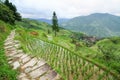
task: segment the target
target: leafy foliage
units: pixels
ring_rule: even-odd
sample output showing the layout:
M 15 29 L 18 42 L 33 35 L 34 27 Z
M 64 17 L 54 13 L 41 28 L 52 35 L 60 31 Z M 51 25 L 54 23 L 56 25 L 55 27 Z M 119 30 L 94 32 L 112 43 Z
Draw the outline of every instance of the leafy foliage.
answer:
M 10 0 L 6 0 L 3 4 L 3 2 L 0 2 L 0 20 L 2 20 L 8 23 L 13 24 L 15 23 L 15 20 L 20 21 L 21 21 L 21 17 L 19 13 L 18 13 L 16 8 L 13 4 L 8 1 Z
M 13 14 L 15 17 L 14 16 L 15 20 L 21 21 L 21 17 L 19 13 L 17 11 L 16 6 L 9 2 L 9 0 L 7 0 L 3 3 L 8 7 L 9 7 L 9 9 L 13 11 Z
M 13 22 L 14 24 L 15 19 L 14 18 L 13 11 L 11 11 L 8 7 L 1 3 L 0 4 L 0 19 L 6 22 L 8 22 L 12 24 Z

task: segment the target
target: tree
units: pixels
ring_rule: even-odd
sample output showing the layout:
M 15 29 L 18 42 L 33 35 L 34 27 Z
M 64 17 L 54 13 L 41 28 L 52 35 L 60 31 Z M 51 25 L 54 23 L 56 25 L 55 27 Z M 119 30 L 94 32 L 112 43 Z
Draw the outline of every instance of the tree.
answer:
M 8 1 L 10 0 L 0 0 L 0 20 L 2 20 L 11 24 L 14 24 L 15 22 L 15 20 L 20 21 L 22 20 L 20 14 L 18 13 L 16 8 L 14 4 L 13 6 L 13 4 Z
M 55 12 L 53 12 L 52 24 L 52 28 L 55 34 L 56 37 L 57 33 L 58 31 L 59 33 L 58 21 L 57 17 Z
M 13 15 L 13 11 L 11 10 L 5 5 L 1 3 L 0 4 L 0 20 L 2 20 L 11 24 L 13 24 L 15 20 L 14 17 L 16 16 Z
M 15 20 L 20 21 L 21 21 L 21 17 L 19 13 L 17 11 L 16 6 L 9 2 L 9 0 L 5 0 L 4 4 L 8 7 L 9 7 L 9 9 L 13 11 L 13 14 L 15 17 L 14 16 Z

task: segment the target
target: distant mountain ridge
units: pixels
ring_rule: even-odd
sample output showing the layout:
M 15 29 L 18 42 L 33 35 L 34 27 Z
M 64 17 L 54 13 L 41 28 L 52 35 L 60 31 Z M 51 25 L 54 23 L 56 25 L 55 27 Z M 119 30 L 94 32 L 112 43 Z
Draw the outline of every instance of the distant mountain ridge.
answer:
M 86 33 L 87 34 L 91 36 L 102 37 L 107 37 L 116 36 L 120 36 L 120 18 L 119 16 L 111 15 L 113 14 L 103 13 L 94 13 L 96 14 L 92 14 L 87 16 L 81 16 L 73 18 L 66 22 L 63 22 L 61 25 L 62 27 L 73 31 Z
M 52 24 L 52 19 L 39 18 L 37 19 L 33 19 L 36 20 L 48 23 L 48 24 Z M 69 21 L 69 19 L 65 18 L 60 18 L 59 20 L 58 18 L 58 23 L 61 24 L 61 23 Z

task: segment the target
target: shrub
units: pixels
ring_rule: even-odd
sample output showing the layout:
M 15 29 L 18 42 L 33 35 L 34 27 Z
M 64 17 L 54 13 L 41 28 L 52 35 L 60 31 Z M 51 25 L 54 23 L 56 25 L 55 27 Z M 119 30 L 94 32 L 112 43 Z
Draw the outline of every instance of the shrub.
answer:
M 11 24 L 13 24 L 15 21 L 14 17 L 16 16 L 13 15 L 13 11 L 11 11 L 8 7 L 1 3 L 0 4 L 0 19 Z

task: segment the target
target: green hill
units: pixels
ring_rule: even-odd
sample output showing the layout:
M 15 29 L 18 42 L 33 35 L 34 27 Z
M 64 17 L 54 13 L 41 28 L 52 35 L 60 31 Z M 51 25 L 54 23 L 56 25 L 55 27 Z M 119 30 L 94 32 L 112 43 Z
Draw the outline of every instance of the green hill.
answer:
M 78 75 L 80 73 L 77 71 L 76 70 L 80 69 L 77 67 L 80 62 L 79 60 L 83 60 L 79 66 L 82 66 L 82 71 L 80 71 L 87 76 L 83 78 L 88 79 L 95 73 L 96 74 L 94 71 L 101 71 L 99 70 L 94 70 L 92 73 L 87 72 L 86 74 L 83 73 L 85 72 L 89 69 L 92 70 L 91 66 L 93 66 L 98 65 L 96 66 L 100 69 L 104 69 L 106 71 L 110 71 L 108 70 L 115 72 L 117 75 L 119 72 L 119 67 L 120 67 L 119 63 L 117 63 L 120 58 L 119 56 L 119 49 L 115 44 L 119 43 L 119 40 L 120 38 L 115 38 L 99 40 L 92 44 L 88 44 L 92 42 L 85 41 L 87 40 L 81 39 L 84 35 L 86 37 L 88 36 L 81 33 L 75 33 L 64 29 L 60 29 L 60 32 L 58 32 L 56 37 L 55 38 L 54 33 L 52 30 L 51 26 L 45 23 L 33 20 L 24 19 L 22 22 L 18 22 L 17 25 L 21 27 L 17 27 L 16 30 L 17 34 L 16 39 L 21 41 L 22 49 L 29 54 L 32 55 L 45 59 L 51 67 L 55 69 L 63 78 L 69 80 L 69 77 L 72 72 L 75 75 L 73 80 L 76 78 L 79 79 L 77 73 Z M 106 53 L 101 52 L 104 48 L 105 46 Z M 99 75 L 98 79 L 102 79 L 104 77 Z M 109 53 L 110 49 L 113 50 L 113 53 Z M 110 56 L 109 58 L 105 58 L 106 56 L 106 54 Z M 26 23 L 26 26 L 30 26 L 32 27 L 25 27 L 25 25 Z M 67 64 L 69 66 L 64 66 Z M 71 70 L 69 71 L 68 69 L 70 68 Z M 112 44 L 107 44 L 107 43 L 111 43 Z M 104 43 L 104 47 L 102 46 Z M 101 75 L 105 74 L 107 73 L 104 73 Z M 114 56 L 114 58 L 112 57 L 111 56 Z M 28 24 L 26 22 L 27 20 Z M 98 47 L 101 46 L 101 48 Z M 87 74 L 89 74 L 90 75 L 86 75 Z M 112 47 L 113 49 L 110 48 Z M 109 64 L 108 62 L 109 59 Z M 48 30 L 49 28 L 49 32 Z M 118 54 L 116 54 L 117 52 Z M 118 45 L 119 47 L 119 44 Z M 88 46 L 89 45 L 91 46 Z M 85 65 L 86 64 L 88 65 Z
M 107 37 L 116 36 L 120 36 L 120 24 L 119 20 L 120 22 L 120 18 L 119 16 L 115 16 L 110 14 L 104 13 L 94 13 L 96 14 L 87 15 L 89 16 L 84 16 L 76 17 L 72 19 L 67 22 L 61 24 L 62 26 L 63 27 L 70 30 L 74 31 L 81 32 L 85 33 L 91 36 L 102 37 Z
M 77 33 L 66 30 L 61 28 L 60 31 L 61 32 L 58 32 L 56 37 L 54 36 L 54 32 L 52 32 L 51 24 L 50 26 L 49 24 L 38 21 L 26 19 L 25 19 L 21 22 L 17 22 L 17 25 L 21 27 L 19 27 L 17 28 L 17 32 L 22 35 L 21 39 L 19 36 L 18 39 L 22 41 L 23 45 L 25 46 L 25 44 L 30 42 L 27 39 L 29 39 L 33 40 L 33 38 L 42 40 L 46 41 L 51 42 L 64 47 L 72 51 L 78 53 L 76 54 L 81 55 L 88 58 L 89 59 L 91 59 L 101 64 L 103 64 L 108 67 L 117 72 L 120 72 L 119 69 L 120 66 L 119 63 L 117 63 L 120 58 L 119 53 L 119 46 L 120 38 L 118 37 L 108 38 L 107 40 L 107 38 L 93 42 L 93 43 L 86 39 L 88 37 L 89 39 L 89 36 L 85 35 L 81 33 Z M 111 57 L 110 58 L 109 64 L 104 57 L 107 55 L 114 56 L 114 57 L 115 58 Z M 101 50 L 105 50 L 105 53 L 101 52 Z M 108 52 L 111 50 L 113 50 L 113 52 L 111 51 L 112 53 Z M 85 39 L 81 39 L 85 36 L 86 37 Z M 25 38 L 27 41 L 28 42 L 25 42 Z M 24 47 L 25 51 L 27 49 Z M 101 48 L 98 47 L 101 46 Z M 113 63 L 114 61 L 114 65 Z M 37 34 L 34 34 L 35 33 Z M 24 35 L 25 34 L 27 35 Z
M 107 66 L 109 66 L 113 69 L 114 69 L 120 73 L 120 68 L 119 70 L 120 65 L 120 61 L 119 63 L 120 57 L 120 48 L 119 50 L 120 44 L 120 37 L 114 37 L 110 38 L 107 38 L 99 41 L 93 46 L 92 47 L 92 48 L 97 50 L 98 54 L 96 56 L 96 60 L 100 62 L 101 63 L 102 63 Z
M 70 62 L 72 61 L 72 63 L 70 67 L 74 71 L 70 71 L 72 72 L 76 71 L 78 63 L 77 65 L 76 62 L 80 63 L 79 62 L 79 59 L 83 59 L 82 65 L 80 66 L 84 66 L 82 69 L 82 73 L 83 75 L 85 71 L 83 70 L 86 70 L 92 66 L 96 65 L 99 66 L 100 69 L 104 68 L 105 70 L 109 69 L 113 71 L 117 74 L 119 73 L 119 69 L 120 65 L 119 65 L 118 61 L 120 58 L 118 55 L 119 55 L 119 44 L 120 38 L 113 38 L 100 40 L 94 43 L 90 46 L 87 45 L 92 42 L 88 42 L 83 39 L 80 39 L 84 36 L 88 36 L 81 33 L 75 33 L 61 28 L 60 31 L 61 32 L 58 32 L 56 37 L 55 38 L 54 33 L 52 30 L 51 25 L 38 21 L 26 19 L 24 19 L 20 22 L 16 22 L 16 25 L 13 26 L 5 23 L 4 22 L 0 23 L 3 25 L 4 24 L 7 29 L 5 30 L 12 30 L 8 28 L 12 28 L 16 29 L 16 39 L 20 40 L 21 42 L 22 47 L 21 48 L 26 52 L 32 55 L 38 56 L 43 58 L 46 60 L 48 60 L 48 62 L 58 73 L 62 75 L 62 77 L 66 78 L 69 76 L 63 76 L 65 75 L 69 75 L 69 73 L 71 72 L 67 71 L 69 66 L 63 66 L 66 64 L 70 64 L 67 62 L 71 61 Z M 100 51 L 101 49 L 98 48 L 98 46 L 102 46 L 104 43 L 104 48 L 106 45 L 106 52 L 108 52 L 111 46 L 112 46 L 113 50 L 113 54 L 107 53 L 109 54 L 112 56 L 114 56 L 114 58 L 111 58 L 110 56 L 109 63 L 104 58 L 105 54 Z M 65 63 L 58 63 L 61 65 L 56 65 L 58 61 L 59 60 L 64 60 Z M 52 55 L 44 54 L 45 55 L 41 55 L 45 52 L 46 53 L 48 53 L 49 49 Z M 89 64 L 90 65 L 86 66 L 84 65 L 88 60 Z M 13 74 L 9 74 L 7 73 L 5 74 L 11 75 L 10 78 L 12 78 L 12 75 L 15 73 L 15 71 Z M 80 44 L 80 46 L 76 46 L 76 42 L 78 44 Z M 90 77 L 90 75 L 87 75 L 86 79 Z M 42 47 L 40 46 L 44 44 L 46 46 Z M 61 69 L 64 67 L 65 71 Z M 58 55 L 54 55 L 57 53 L 58 53 Z M 2 32 L 3 36 L 5 36 Z M 78 77 L 77 75 L 74 77 Z M 105 65 L 107 68 L 104 67 Z M 105 49 L 102 47 L 101 47 L 101 48 Z M 76 73 L 79 74 L 79 72 Z M 106 44 L 109 43 L 111 44 Z M 70 55 L 67 54 L 69 53 Z M 2 56 L 1 59 L 3 58 Z M 7 33 L 6 31 L 5 33 Z M 103 74 L 105 74 L 104 72 Z M 44 42 L 41 42 L 42 41 Z M 94 65 L 91 65 L 92 64 Z M 75 67 L 72 67 L 73 66 Z M 91 69 L 92 71 L 92 68 Z
M 59 27 L 61 31 L 57 32 L 57 36 L 54 35 L 54 32 L 51 25 L 44 22 L 34 20 L 24 19 L 21 20 L 21 17 L 16 8 L 13 4 L 8 1 L 10 0 L 6 0 L 5 3 L 0 1 L 0 80 L 16 80 L 19 73 L 22 68 L 15 70 L 12 69 L 12 66 L 9 65 L 8 59 L 12 59 L 7 57 L 6 58 L 4 47 L 5 40 L 11 31 L 11 30 L 15 29 L 15 40 L 16 40 L 20 41 L 20 45 L 19 49 L 23 50 L 25 53 L 35 57 L 36 58 L 40 58 L 45 60 L 50 66 L 50 72 L 52 71 L 51 67 L 52 68 L 64 79 L 61 80 L 81 80 L 79 79 L 86 80 L 119 80 L 120 68 L 120 62 L 119 64 L 120 56 L 120 48 L 119 50 L 120 44 L 120 38 L 118 37 L 106 38 L 100 40 L 95 37 L 88 36 L 91 35 L 96 34 L 96 36 L 101 37 L 107 37 L 117 35 L 115 34 L 119 35 L 119 17 L 108 14 L 96 14 L 90 15 L 86 17 L 80 17 L 83 20 L 79 20 L 79 17 L 72 20 L 68 22 L 72 27 L 69 28 L 73 29 L 73 24 L 79 32 L 74 32 Z M 47 73 L 42 70 L 45 68 L 41 68 L 40 72 L 43 72 L 42 76 L 43 75 L 51 77 L 51 76 L 45 74 Z M 78 28 L 77 24 L 79 24 L 83 27 Z M 84 32 L 85 32 L 85 30 L 87 34 L 84 34 L 80 32 Z M 84 31 L 79 31 L 79 29 L 83 30 Z M 12 49 L 8 51 L 12 52 Z M 29 68 L 33 69 L 32 67 Z M 12 45 L 15 46 L 15 44 Z M 53 75 L 55 74 L 50 74 Z

